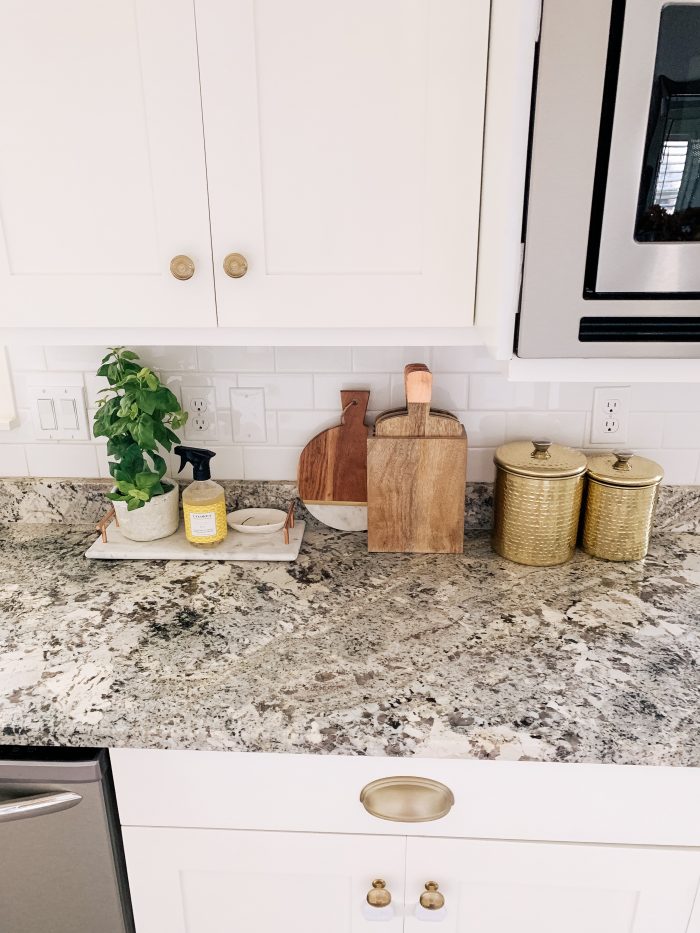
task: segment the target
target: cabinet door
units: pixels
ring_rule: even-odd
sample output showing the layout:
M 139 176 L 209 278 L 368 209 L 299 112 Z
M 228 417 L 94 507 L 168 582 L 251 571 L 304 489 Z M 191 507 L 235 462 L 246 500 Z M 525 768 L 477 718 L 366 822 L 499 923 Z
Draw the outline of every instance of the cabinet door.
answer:
M 227 326 L 330 327 L 442 326 L 463 327 L 473 323 L 489 9 L 487 0 L 195 0 L 197 19 L 219 322 Z M 222 263 L 229 253 L 244 254 L 249 268 L 243 278 L 228 277 Z
M 700 877 L 700 851 L 538 843 L 518 843 L 436 839 L 408 839 L 405 933 L 422 933 L 427 928 L 421 919 L 438 919 L 435 911 L 422 913 L 415 908 L 426 881 L 435 880 L 445 897 L 444 913 L 439 916 L 443 933 L 634 933 L 686 933 Z
M 377 911 L 384 933 L 401 933 L 403 920 L 400 909 L 404 891 L 405 838 L 399 837 L 377 837 L 345 835 L 124 827 L 123 834 L 137 933 L 332 933 L 352 933 L 377 927 L 365 899 L 373 879 L 383 878 L 397 906 L 392 918 L 386 921 L 386 911 Z
M 0 0 L 0 326 L 92 326 L 216 325 L 194 14 L 191 0 Z M 170 260 L 179 253 L 189 256 L 196 266 L 193 277 L 184 282 L 170 273 Z

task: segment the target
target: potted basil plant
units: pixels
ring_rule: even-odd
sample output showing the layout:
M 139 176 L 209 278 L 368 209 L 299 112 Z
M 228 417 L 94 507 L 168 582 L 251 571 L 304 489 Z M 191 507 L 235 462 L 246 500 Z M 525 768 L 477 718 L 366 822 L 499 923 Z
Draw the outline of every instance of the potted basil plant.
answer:
M 113 501 L 122 535 L 134 541 L 150 541 L 172 535 L 179 525 L 179 488 L 177 482 L 166 477 L 166 462 L 159 450 L 168 451 L 181 440 L 175 432 L 185 424 L 187 417 L 174 393 L 165 386 L 150 368 L 141 365 L 137 352 L 121 347 L 109 348 L 96 375 L 107 378 L 109 386 L 102 390 L 93 425 L 94 437 L 107 437 L 107 452 L 110 459 L 109 470 L 115 484 L 108 497 Z

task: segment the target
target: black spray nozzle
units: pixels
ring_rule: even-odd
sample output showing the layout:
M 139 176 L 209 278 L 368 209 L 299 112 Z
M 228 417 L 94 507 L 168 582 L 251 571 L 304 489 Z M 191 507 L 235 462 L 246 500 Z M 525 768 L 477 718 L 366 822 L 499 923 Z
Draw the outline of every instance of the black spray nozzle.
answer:
M 207 449 L 179 445 L 174 447 L 174 453 L 180 456 L 181 462 L 178 472 L 182 472 L 187 462 L 192 464 L 194 480 L 207 480 L 211 478 L 210 465 L 211 458 L 215 456 L 215 452 Z

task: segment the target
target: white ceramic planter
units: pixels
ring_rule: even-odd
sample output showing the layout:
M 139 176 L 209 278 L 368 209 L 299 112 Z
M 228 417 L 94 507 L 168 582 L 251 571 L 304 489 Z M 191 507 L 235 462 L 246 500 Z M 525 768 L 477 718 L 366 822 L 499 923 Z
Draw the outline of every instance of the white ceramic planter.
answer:
M 141 508 L 129 511 L 125 501 L 115 501 L 114 505 L 120 530 L 124 537 L 136 541 L 151 541 L 166 537 L 172 534 L 177 530 L 179 522 L 179 487 L 176 481 L 165 477 L 162 481 L 172 487 L 167 493 L 153 498 Z

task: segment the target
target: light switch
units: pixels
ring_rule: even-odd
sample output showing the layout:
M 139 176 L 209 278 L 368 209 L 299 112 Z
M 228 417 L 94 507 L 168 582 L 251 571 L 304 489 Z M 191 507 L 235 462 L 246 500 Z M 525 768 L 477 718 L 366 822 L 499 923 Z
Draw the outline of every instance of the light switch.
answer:
M 90 437 L 83 385 L 73 384 L 66 382 L 66 374 L 42 372 L 28 375 L 27 389 L 32 403 L 32 415 L 35 437 L 43 441 L 50 440 L 84 440 Z
M 73 431 L 78 430 L 79 424 L 76 403 L 73 398 L 60 398 L 60 412 L 61 428 L 65 430 L 69 430 Z
M 53 399 L 49 398 L 41 398 L 37 400 L 37 406 L 41 430 L 46 431 L 50 431 L 55 430 L 57 426 L 55 409 Z

